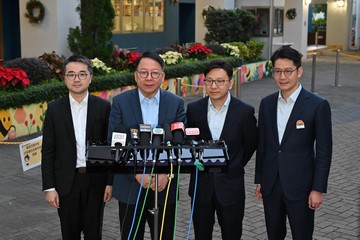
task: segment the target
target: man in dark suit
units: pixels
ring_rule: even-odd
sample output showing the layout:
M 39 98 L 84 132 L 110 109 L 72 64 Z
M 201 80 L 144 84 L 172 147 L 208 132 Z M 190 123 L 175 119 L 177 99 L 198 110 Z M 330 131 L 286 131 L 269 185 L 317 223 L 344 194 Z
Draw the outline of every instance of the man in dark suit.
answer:
M 259 144 L 256 156 L 256 164 L 255 183 L 258 184 L 256 188 L 256 197 L 263 200 L 267 232 L 270 240 L 284 239 L 286 235 L 286 216 L 288 217 L 293 239 L 312 239 L 314 227 L 314 211 L 319 208 L 323 201 L 323 193 L 326 193 L 332 154 L 332 142 L 331 111 L 328 101 L 304 89 L 299 82 L 303 72 L 301 65 L 302 54 L 290 47 L 282 47 L 275 52 L 271 58 L 274 78 L 279 91 L 262 99 L 259 110 Z
M 137 59 L 135 63 L 136 70 L 134 75 L 137 85 L 136 89 L 129 90 L 114 97 L 110 116 L 108 138 L 110 138 L 114 130 L 124 128 L 129 135 L 131 128 L 139 128 L 139 124 L 150 124 L 153 128 L 159 125 L 170 124 L 174 122 L 184 122 L 185 118 L 184 101 L 179 97 L 171 93 L 164 91 L 159 88 L 165 77 L 163 70 L 164 66 L 164 61 L 158 54 L 151 52 L 145 52 L 142 56 Z M 135 225 L 139 220 L 140 214 L 146 191 L 149 181 L 151 189 L 147 197 L 145 209 L 142 216 L 136 239 L 144 239 L 144 234 L 145 222 L 148 222 L 151 232 L 152 240 L 154 237 L 154 215 L 148 211 L 154 208 L 155 190 L 154 178 L 150 179 L 148 174 L 144 175 L 144 181 L 142 181 L 142 174 L 115 174 L 113 195 L 119 202 L 119 208 L 120 228 L 122 239 L 128 239 L 129 233 L 132 240 L 135 232 L 136 224 L 133 228 L 131 234 L 130 230 L 132 224 L 140 183 L 142 183 L 143 190 L 140 197 L 138 208 L 136 214 Z M 166 213 L 166 219 L 164 223 L 163 239 L 172 239 L 174 227 L 176 188 L 177 182 L 172 179 Z M 159 234 L 165 199 L 166 189 L 168 182 L 168 178 L 167 174 L 158 174 L 159 230 Z
M 69 91 L 68 95 L 49 104 L 44 122 L 42 152 L 42 177 L 46 200 L 52 207 L 57 208 L 61 224 L 62 238 L 66 240 L 81 239 L 81 231 L 86 239 L 101 240 L 104 203 L 110 201 L 112 194 L 112 175 L 92 173 L 86 173 L 86 141 L 107 140 L 108 119 L 110 111 L 110 103 L 97 97 L 90 95 L 88 89 L 91 82 L 93 71 L 90 60 L 86 57 L 79 55 L 73 55 L 63 63 L 63 69 L 64 81 Z
M 195 238 L 203 240 L 212 239 L 212 235 L 216 212 L 221 229 L 222 239 L 228 240 L 241 239 L 242 231 L 242 221 L 244 216 L 245 198 L 244 175 L 244 168 L 256 149 L 257 145 L 257 131 L 256 120 L 253 107 L 231 96 L 229 91 L 232 87 L 234 83 L 233 77 L 233 68 L 229 63 L 219 60 L 214 60 L 207 67 L 204 73 L 205 77 L 205 86 L 208 97 L 202 99 L 188 105 L 186 114 L 187 118 L 187 125 L 190 127 L 198 127 L 200 131 L 199 139 L 208 140 L 224 140 L 228 147 L 229 158 L 230 158 L 228 171 L 224 173 L 212 173 L 200 172 L 199 174 L 193 218 L 195 234 Z M 189 193 L 190 197 L 194 198 L 195 178 L 195 174 L 191 174 Z

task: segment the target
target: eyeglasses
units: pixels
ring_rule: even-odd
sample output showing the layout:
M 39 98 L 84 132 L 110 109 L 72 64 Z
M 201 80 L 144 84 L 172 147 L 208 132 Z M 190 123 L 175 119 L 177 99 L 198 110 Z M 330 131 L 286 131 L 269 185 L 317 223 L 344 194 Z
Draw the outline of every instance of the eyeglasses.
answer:
M 226 81 L 231 81 L 229 80 L 219 80 L 205 79 L 204 82 L 206 86 L 212 86 L 214 82 L 218 87 L 220 86 L 224 86 Z
M 78 74 L 73 73 L 69 73 L 65 75 L 68 80 L 74 81 L 76 78 L 77 76 L 79 80 L 85 80 L 89 74 L 87 73 L 82 73 L 82 72 Z
M 149 73 L 151 77 L 155 79 L 159 78 L 160 76 L 163 72 L 155 71 L 151 72 L 143 71 L 137 71 L 137 72 L 140 76 L 142 78 L 147 78 L 149 75 Z
M 276 69 L 273 71 L 273 75 L 277 77 L 280 77 L 284 72 L 285 76 L 290 77 L 294 71 L 295 71 L 299 68 L 294 68 L 296 69 L 288 69 L 282 70 Z

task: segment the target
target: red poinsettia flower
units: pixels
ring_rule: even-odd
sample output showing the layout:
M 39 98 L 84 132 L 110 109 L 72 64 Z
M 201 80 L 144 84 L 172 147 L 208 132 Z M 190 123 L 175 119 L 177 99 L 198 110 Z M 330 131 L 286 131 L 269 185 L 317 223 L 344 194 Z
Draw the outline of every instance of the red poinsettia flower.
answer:
M 208 55 L 212 53 L 212 50 L 199 43 L 197 43 L 193 45 L 188 49 L 189 54 L 190 53 L 199 54 L 203 54 Z
M 30 82 L 25 71 L 21 69 L 17 68 L 0 68 L 0 86 L 4 87 L 6 89 L 11 86 L 13 87 L 17 87 L 18 86 L 23 88 L 27 87 L 30 83 Z
M 138 52 L 129 52 L 128 55 L 128 60 L 130 64 L 134 64 L 137 58 L 141 56 L 142 54 Z

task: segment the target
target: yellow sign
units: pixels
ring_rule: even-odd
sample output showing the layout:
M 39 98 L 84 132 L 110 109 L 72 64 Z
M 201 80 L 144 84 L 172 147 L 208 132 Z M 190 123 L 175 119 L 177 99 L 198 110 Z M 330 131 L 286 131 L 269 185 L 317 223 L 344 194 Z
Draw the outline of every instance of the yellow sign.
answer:
M 34 139 L 24 142 L 23 143 L 19 145 L 20 151 L 21 159 L 23 170 L 24 171 L 26 171 L 40 165 L 41 163 L 41 156 L 42 140 L 42 136 L 41 136 Z

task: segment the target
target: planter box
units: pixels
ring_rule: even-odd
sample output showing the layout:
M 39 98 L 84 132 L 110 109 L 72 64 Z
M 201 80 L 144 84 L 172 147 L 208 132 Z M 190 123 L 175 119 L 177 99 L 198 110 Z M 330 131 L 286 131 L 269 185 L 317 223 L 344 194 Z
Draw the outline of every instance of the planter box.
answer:
M 42 131 L 43 123 L 47 107 L 47 102 L 43 102 L 23 106 L 19 108 L 11 108 L 4 110 L 0 110 L 0 141 L 9 140 L 22 136 L 40 132 Z M 234 74 L 234 80 L 237 75 L 238 69 L 241 69 L 240 83 L 242 84 L 265 78 L 271 76 L 271 63 L 269 66 L 269 61 L 264 61 L 248 64 L 247 64 L 235 69 Z M 204 88 L 204 74 L 194 74 L 196 75 L 186 76 L 181 78 L 182 85 L 181 90 L 181 96 L 185 97 L 199 94 L 203 94 Z M 92 92 L 92 94 L 98 96 L 111 102 L 113 97 L 136 86 L 127 86 L 115 89 Z M 161 87 L 162 89 L 176 93 L 176 78 L 165 80 Z

